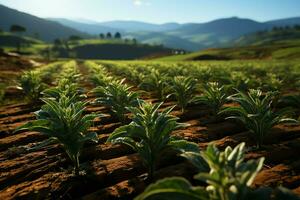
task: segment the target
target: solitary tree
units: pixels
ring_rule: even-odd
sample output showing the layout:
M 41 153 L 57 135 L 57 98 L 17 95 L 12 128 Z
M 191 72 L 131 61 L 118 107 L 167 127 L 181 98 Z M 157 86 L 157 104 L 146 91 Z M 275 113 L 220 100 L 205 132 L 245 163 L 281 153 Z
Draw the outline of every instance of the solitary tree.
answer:
M 120 33 L 118 31 L 116 34 L 115 32 L 114 38 L 117 39 L 121 39 L 122 37 Z
M 278 27 L 274 26 L 272 30 L 274 31 L 278 31 L 280 29 Z
M 105 39 L 105 35 L 102 33 L 99 34 L 100 39 Z
M 112 37 L 112 35 L 109 31 L 106 35 L 107 40 L 108 39 L 111 39 Z
M 53 41 L 55 42 L 53 42 L 55 47 L 59 47 L 64 43 L 61 41 L 62 40 L 58 38 Z
M 26 32 L 26 28 L 22 26 L 18 25 L 12 25 L 10 28 L 10 32 L 13 33 L 17 34 L 21 34 L 25 32 Z M 16 42 L 16 48 L 17 52 L 20 52 L 21 48 L 21 44 L 22 40 L 21 39 L 17 39 Z
M 137 42 L 137 41 L 134 37 L 132 40 L 133 44 L 135 44 L 136 46 Z

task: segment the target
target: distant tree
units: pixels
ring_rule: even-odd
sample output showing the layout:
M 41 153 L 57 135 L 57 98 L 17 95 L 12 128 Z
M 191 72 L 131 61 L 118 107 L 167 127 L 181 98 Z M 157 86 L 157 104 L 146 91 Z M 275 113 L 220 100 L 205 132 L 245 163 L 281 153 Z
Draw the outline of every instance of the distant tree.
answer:
M 271 29 L 274 31 L 278 31 L 280 29 L 276 26 L 275 26 Z
M 12 25 L 10 28 L 10 32 L 15 33 L 22 33 L 26 32 L 26 28 L 22 26 L 18 25 Z
M 105 34 L 101 33 L 99 35 L 100 39 L 105 39 Z
M 133 44 L 135 44 L 136 46 L 137 42 L 137 41 L 134 37 L 132 40 Z
M 109 31 L 106 35 L 107 40 L 108 39 L 111 39 L 112 37 L 112 35 Z
M 22 26 L 18 25 L 12 25 L 10 28 L 10 32 L 13 33 L 17 34 L 21 34 L 25 32 L 26 32 L 26 28 Z M 16 40 L 16 51 L 19 52 L 20 52 L 22 44 L 22 40 L 20 39 L 21 40 Z
M 54 40 L 53 43 L 55 47 L 61 47 L 63 43 L 61 40 L 61 39 L 58 38 Z
M 115 39 L 121 39 L 122 37 L 120 33 L 118 32 L 116 32 L 114 36 Z

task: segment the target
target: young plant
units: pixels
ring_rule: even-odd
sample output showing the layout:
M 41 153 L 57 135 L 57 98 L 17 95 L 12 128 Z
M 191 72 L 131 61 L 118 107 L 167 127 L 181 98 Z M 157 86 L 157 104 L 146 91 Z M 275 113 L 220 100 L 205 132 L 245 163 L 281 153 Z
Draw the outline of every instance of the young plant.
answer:
M 53 98 L 57 100 L 57 101 L 63 96 L 70 98 L 71 98 L 75 101 L 78 101 L 83 99 L 87 96 L 83 94 L 84 92 L 82 88 L 81 89 L 77 83 L 73 83 L 68 79 L 62 78 L 64 79 L 60 80 L 57 87 L 47 89 L 43 91 L 44 96 L 48 98 Z
M 157 111 L 163 103 L 153 105 L 145 102 L 140 104 L 138 108 L 128 108 L 133 114 L 133 121 L 128 125 L 123 126 L 115 130 L 110 136 L 107 141 L 113 143 L 122 143 L 128 145 L 138 153 L 142 159 L 144 164 L 148 169 L 148 178 L 151 182 L 154 173 L 158 158 L 165 149 L 169 148 L 173 148 L 182 151 L 199 151 L 198 147 L 196 144 L 188 142 L 184 140 L 180 140 L 175 138 L 171 136 L 171 132 L 179 128 L 186 126 L 186 124 L 181 124 L 176 122 L 178 118 L 171 116 L 170 113 L 174 107 L 168 108 L 161 112 Z
M 26 124 L 16 129 L 16 131 L 25 130 L 35 131 L 40 132 L 48 136 L 51 140 L 55 140 L 59 142 L 63 147 L 74 165 L 76 175 L 79 175 L 79 159 L 80 151 L 83 145 L 87 141 L 92 141 L 97 142 L 97 133 L 87 133 L 89 128 L 92 124 L 92 122 L 96 116 L 95 114 L 87 115 L 83 114 L 85 107 L 86 103 L 82 102 L 78 102 L 74 103 L 74 99 L 63 96 L 59 100 L 51 99 L 41 99 L 46 103 L 36 114 L 37 120 Z
M 267 73 L 265 77 L 263 77 L 262 86 L 261 86 L 263 90 L 267 91 L 270 90 L 276 91 L 280 91 L 280 89 L 281 89 L 283 85 L 283 81 L 279 79 L 280 78 L 276 76 L 276 74 L 271 73 Z
M 38 101 L 41 96 L 41 92 L 45 89 L 45 84 L 43 84 L 40 77 L 39 78 L 39 74 L 33 71 L 28 71 L 30 72 L 25 72 L 21 77 L 19 81 L 20 87 L 19 85 L 19 89 L 23 90 L 23 91 L 28 99 L 32 102 Z
M 246 91 L 250 88 L 249 87 L 253 86 L 251 78 L 249 78 L 249 76 L 244 73 L 246 72 L 234 71 L 231 73 L 231 77 L 230 75 L 229 80 L 231 83 L 232 88 L 238 89 L 240 91 Z
M 94 74 L 90 76 L 90 79 L 91 81 L 96 87 L 101 86 L 105 87 L 107 84 L 113 81 L 115 81 L 114 78 L 114 77 L 107 75 L 109 74 L 104 74 L 99 73 L 95 74 Z
M 124 83 L 125 79 L 124 79 L 120 81 L 114 81 L 110 83 L 109 82 L 106 86 L 102 86 L 95 88 L 92 92 L 98 97 L 95 101 L 95 103 L 100 104 L 107 106 L 111 108 L 112 112 L 121 122 L 125 122 L 125 114 L 129 111 L 125 108 L 128 107 L 134 107 L 138 105 L 138 100 L 139 94 L 136 92 L 130 91 L 131 87 L 128 86 Z
M 202 103 L 206 105 L 210 108 L 211 108 L 213 115 L 216 118 L 219 112 L 222 107 L 226 102 L 228 97 L 226 89 L 225 90 L 224 86 L 220 86 L 217 82 L 211 82 L 204 86 L 204 94 L 201 96 L 196 98 L 195 101 L 199 102 L 197 103 Z
M 228 99 L 241 105 L 238 107 L 232 107 L 226 108 L 220 113 L 227 113 L 231 115 L 230 117 L 227 117 L 227 119 L 236 119 L 242 122 L 248 130 L 250 130 L 255 136 L 257 147 L 260 148 L 262 147 L 265 136 L 269 133 L 272 127 L 278 124 L 291 122 L 294 123 L 298 121 L 290 118 L 286 118 L 286 115 L 290 113 L 288 109 L 284 109 L 280 111 L 276 112 L 271 108 L 271 105 L 275 96 L 274 92 L 268 92 L 263 97 L 262 91 L 258 90 L 250 90 L 247 94 L 240 92 L 236 94 L 229 97 Z
M 199 181 L 203 181 L 208 184 L 206 187 L 202 186 L 192 186 L 186 179 L 177 177 L 163 179 L 154 184 L 150 185 L 142 194 L 138 196 L 135 200 L 171 200 L 175 199 L 204 200 L 237 200 L 260 199 L 265 196 L 266 193 L 254 192 L 250 187 L 254 180 L 254 179 L 263 166 L 264 158 L 261 158 L 257 160 L 251 160 L 244 162 L 245 143 L 241 143 L 233 149 L 231 147 L 227 147 L 224 152 L 220 152 L 214 145 L 209 145 L 206 151 L 196 153 L 192 152 L 183 153 L 183 155 L 194 163 L 197 168 L 201 170 L 194 178 Z
M 130 70 L 130 72 L 127 77 L 128 77 L 131 82 L 135 85 L 137 85 L 141 84 L 145 77 L 145 75 L 141 73 L 136 69 L 135 70 L 134 68 Z
M 194 93 L 196 89 L 196 81 L 191 77 L 176 76 L 173 80 L 172 78 L 171 85 L 172 95 L 175 96 L 175 97 L 177 101 L 177 104 L 181 109 L 183 113 L 188 104 L 194 100 Z
M 144 88 L 148 91 L 154 91 L 155 94 L 160 101 L 164 101 L 168 96 L 166 94 L 168 87 L 166 86 L 168 86 L 167 82 L 166 77 L 163 73 L 162 75 L 158 70 L 153 69 L 149 75 L 145 76 L 145 78 L 140 87 Z

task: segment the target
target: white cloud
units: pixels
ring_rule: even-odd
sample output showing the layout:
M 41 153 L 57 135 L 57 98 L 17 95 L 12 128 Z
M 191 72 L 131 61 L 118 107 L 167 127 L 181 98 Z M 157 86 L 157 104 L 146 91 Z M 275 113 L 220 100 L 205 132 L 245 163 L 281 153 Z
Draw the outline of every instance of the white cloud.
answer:
M 134 0 L 134 2 L 133 2 L 135 6 L 141 6 L 142 5 L 142 1 L 140 0 Z
M 141 5 L 150 6 L 151 4 L 151 3 L 147 1 L 141 0 L 133 0 L 133 4 L 136 6 L 143 6 Z

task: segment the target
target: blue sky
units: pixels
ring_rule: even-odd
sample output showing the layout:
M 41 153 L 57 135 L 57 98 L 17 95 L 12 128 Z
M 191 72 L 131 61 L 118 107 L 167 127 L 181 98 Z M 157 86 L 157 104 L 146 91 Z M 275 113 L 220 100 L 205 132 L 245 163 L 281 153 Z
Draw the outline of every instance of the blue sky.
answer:
M 205 22 L 219 18 L 236 16 L 244 18 L 250 18 L 259 21 L 265 21 L 275 19 L 300 16 L 300 0 L 0 0 L 0 4 L 4 5 L 41 17 L 59 17 L 75 19 L 89 19 L 95 21 L 126 20 L 136 20 L 156 23 L 175 22 Z

